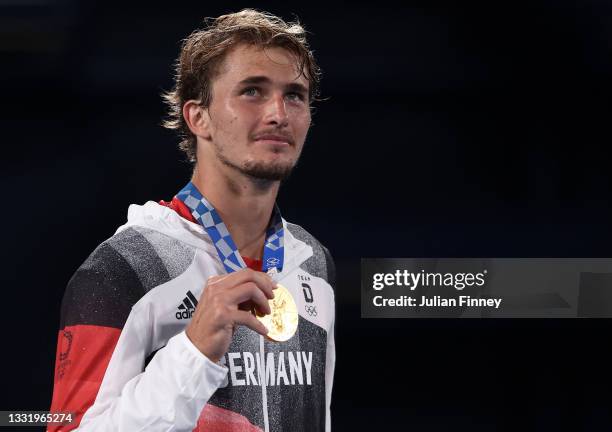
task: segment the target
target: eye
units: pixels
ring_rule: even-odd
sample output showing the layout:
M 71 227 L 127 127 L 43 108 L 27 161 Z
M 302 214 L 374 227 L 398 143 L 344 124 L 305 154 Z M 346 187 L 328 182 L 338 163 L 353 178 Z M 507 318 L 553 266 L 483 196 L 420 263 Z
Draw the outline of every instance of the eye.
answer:
M 305 96 L 301 93 L 297 92 L 288 92 L 286 96 L 290 101 L 301 102 L 302 102 L 305 100 Z
M 259 95 L 260 91 L 257 87 L 247 87 L 242 91 L 242 95 L 253 97 Z

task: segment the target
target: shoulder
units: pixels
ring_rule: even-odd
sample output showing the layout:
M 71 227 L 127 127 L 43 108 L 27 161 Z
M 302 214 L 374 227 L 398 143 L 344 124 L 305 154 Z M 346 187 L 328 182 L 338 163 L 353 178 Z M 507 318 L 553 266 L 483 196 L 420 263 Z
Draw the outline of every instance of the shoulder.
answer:
M 287 222 L 287 230 L 297 239 L 311 246 L 313 250 L 313 255 L 300 266 L 306 271 L 318 277 L 325 279 L 335 290 L 336 275 L 335 264 L 332 256 L 329 250 L 311 234 L 299 225 Z
M 142 227 L 127 227 L 99 245 L 76 271 L 68 283 L 62 305 L 62 326 L 76 324 L 90 324 L 121 328 L 135 303 L 151 289 L 168 281 L 181 274 L 191 263 L 195 254 L 194 248 L 162 233 Z

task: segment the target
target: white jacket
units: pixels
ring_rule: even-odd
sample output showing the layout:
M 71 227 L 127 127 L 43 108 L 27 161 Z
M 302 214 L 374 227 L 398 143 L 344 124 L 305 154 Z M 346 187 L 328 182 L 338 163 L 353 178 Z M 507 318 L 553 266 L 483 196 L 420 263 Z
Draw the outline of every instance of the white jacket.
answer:
M 299 311 L 298 331 L 289 341 L 281 343 L 270 342 L 246 327 L 238 327 L 225 357 L 217 365 L 205 357 L 186 337 L 184 330 L 210 276 L 226 273 L 214 246 L 202 227 L 184 219 L 171 209 L 153 202 L 142 205 L 131 205 L 128 212 L 128 222 L 97 248 L 71 279 L 64 298 L 60 336 L 69 339 L 70 345 L 59 346 L 55 393 L 72 392 L 70 398 L 64 394 L 54 394 L 54 409 L 64 411 L 79 410 L 79 390 L 97 386 L 75 370 L 87 370 L 86 362 L 103 377 L 93 404 L 87 409 L 80 423 L 78 431 L 218 431 L 330 431 L 330 406 L 335 357 L 334 334 L 334 268 L 329 252 L 302 228 L 284 221 L 284 268 L 273 278 L 291 291 Z M 116 331 L 117 338 L 109 360 L 103 358 L 113 340 L 101 335 Z M 100 362 L 109 362 L 106 368 L 96 364 L 95 350 L 100 350 Z M 95 337 L 98 327 L 101 337 Z

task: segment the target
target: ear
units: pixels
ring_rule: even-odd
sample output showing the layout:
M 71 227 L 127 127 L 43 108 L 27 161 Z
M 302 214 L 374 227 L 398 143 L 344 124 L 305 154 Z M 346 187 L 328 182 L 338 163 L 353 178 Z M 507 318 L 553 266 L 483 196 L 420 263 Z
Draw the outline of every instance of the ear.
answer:
M 182 113 L 186 123 L 192 133 L 197 136 L 207 140 L 211 140 L 211 125 L 210 116 L 207 108 L 202 107 L 197 100 L 188 100 L 183 106 Z

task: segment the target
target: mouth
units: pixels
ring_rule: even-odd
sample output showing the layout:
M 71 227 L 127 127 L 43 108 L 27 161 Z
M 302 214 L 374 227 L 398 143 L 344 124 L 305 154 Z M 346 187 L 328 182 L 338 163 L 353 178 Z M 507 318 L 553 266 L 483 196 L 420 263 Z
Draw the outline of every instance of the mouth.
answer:
M 268 134 L 262 135 L 257 137 L 254 141 L 261 144 L 277 147 L 287 147 L 293 145 L 293 140 L 289 137 L 283 136 L 281 135 Z

